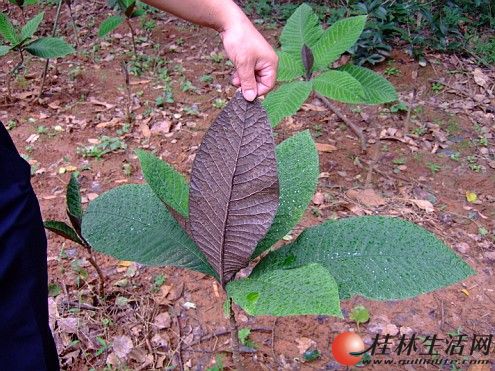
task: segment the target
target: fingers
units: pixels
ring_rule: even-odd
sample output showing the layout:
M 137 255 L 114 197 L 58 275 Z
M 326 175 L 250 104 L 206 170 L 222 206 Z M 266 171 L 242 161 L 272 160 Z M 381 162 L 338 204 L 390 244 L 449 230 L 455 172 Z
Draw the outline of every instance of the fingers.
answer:
M 253 101 L 257 97 L 258 93 L 257 88 L 257 82 L 255 76 L 255 67 L 254 63 L 247 62 L 243 62 L 238 64 L 237 73 L 239 78 L 242 91 L 244 98 L 249 101 Z
M 258 95 L 264 95 L 274 88 L 276 80 L 276 63 L 269 63 L 264 66 L 256 72 L 256 78 L 258 83 L 257 86 L 257 91 Z
M 232 84 L 237 87 L 239 87 L 241 85 L 239 76 L 237 71 L 235 71 L 232 78 Z

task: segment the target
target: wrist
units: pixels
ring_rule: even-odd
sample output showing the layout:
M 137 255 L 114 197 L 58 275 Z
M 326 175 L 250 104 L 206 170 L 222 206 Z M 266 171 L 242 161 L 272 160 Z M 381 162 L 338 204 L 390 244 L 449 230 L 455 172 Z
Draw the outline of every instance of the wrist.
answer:
M 222 9 L 222 13 L 218 20 L 219 21 L 215 28 L 221 35 L 230 29 L 236 27 L 242 27 L 251 26 L 251 23 L 243 11 L 232 1 L 228 1 L 230 6 L 225 7 Z

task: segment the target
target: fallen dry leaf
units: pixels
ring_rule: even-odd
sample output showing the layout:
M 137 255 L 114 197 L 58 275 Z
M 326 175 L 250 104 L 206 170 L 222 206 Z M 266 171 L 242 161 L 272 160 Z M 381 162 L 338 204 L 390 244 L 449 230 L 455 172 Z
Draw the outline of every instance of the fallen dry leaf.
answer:
M 409 199 L 409 203 L 410 202 L 419 208 L 427 212 L 428 213 L 435 211 L 434 210 L 433 204 L 429 201 L 427 200 Z
M 301 337 L 296 339 L 295 340 L 297 344 L 297 348 L 298 348 L 300 354 L 304 354 L 307 350 L 313 347 L 316 347 L 316 342 L 313 340 L 305 337 Z
M 161 121 L 154 124 L 151 129 L 151 133 L 156 134 L 158 134 L 169 133 L 172 125 L 172 122 L 169 120 L 163 120 L 165 121 Z
M 316 146 L 317 150 L 321 152 L 325 152 L 329 153 L 337 150 L 337 147 L 333 145 L 325 143 L 316 143 Z
M 133 348 L 133 344 L 132 340 L 129 336 L 123 335 L 121 336 L 117 336 L 113 338 L 113 342 L 112 347 L 116 356 L 124 361 Z
M 480 86 L 485 87 L 487 86 L 490 80 L 490 78 L 479 68 L 475 68 L 473 72 L 473 76 L 476 83 L 477 84 Z
M 169 313 L 168 312 L 164 312 L 159 314 L 155 317 L 154 324 L 158 329 L 162 329 L 169 328 L 171 325 L 171 318 Z
M 346 192 L 348 197 L 368 207 L 377 207 L 385 204 L 386 200 L 372 189 L 366 189 L 362 190 L 356 189 L 352 189 Z
M 105 107 L 106 109 L 110 109 L 116 107 L 114 106 L 116 105 L 105 102 L 97 100 L 95 97 L 90 97 L 88 101 L 88 102 L 93 104 L 96 105 Z
M 319 192 L 317 192 L 313 197 L 312 202 L 316 205 L 320 205 L 324 203 L 325 197 L 323 193 Z

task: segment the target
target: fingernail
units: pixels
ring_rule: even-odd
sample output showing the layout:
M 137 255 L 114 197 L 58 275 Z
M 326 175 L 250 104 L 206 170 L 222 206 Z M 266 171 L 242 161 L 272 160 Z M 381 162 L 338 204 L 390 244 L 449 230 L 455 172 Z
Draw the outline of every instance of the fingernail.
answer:
M 242 93 L 244 93 L 244 98 L 249 101 L 253 101 L 256 97 L 256 92 L 254 90 L 250 89 L 248 90 L 246 90 Z

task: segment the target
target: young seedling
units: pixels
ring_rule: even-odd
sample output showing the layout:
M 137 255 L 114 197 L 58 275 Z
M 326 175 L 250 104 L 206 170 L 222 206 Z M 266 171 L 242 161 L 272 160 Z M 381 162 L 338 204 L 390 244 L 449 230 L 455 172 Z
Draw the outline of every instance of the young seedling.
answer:
M 104 37 L 117 28 L 125 22 L 130 31 L 134 55 L 137 59 L 137 51 L 135 39 L 136 35 L 131 21 L 133 18 L 137 18 L 145 14 L 145 10 L 139 7 L 136 0 L 107 0 L 108 5 L 118 13 L 117 15 L 110 16 L 101 23 L 98 33 L 98 37 Z
M 19 61 L 8 74 L 7 80 L 8 96 L 11 99 L 11 88 L 10 84 L 11 78 L 17 74 L 20 69 L 24 66 L 25 58 L 25 52 L 44 59 L 59 58 L 75 52 L 74 48 L 65 42 L 62 38 L 50 37 L 45 37 L 33 39 L 44 17 L 44 12 L 41 12 L 25 23 L 25 24 L 20 30 L 16 29 L 6 14 L 0 12 L 0 33 L 7 45 L 0 45 L 0 57 L 7 55 L 10 52 L 18 53 L 19 57 Z
M 268 94 L 263 103 L 273 127 L 277 126 L 285 117 L 295 114 L 313 92 L 327 107 L 338 115 L 355 133 L 360 139 L 362 148 L 366 149 L 366 142 L 360 128 L 344 115 L 329 99 L 341 102 L 355 104 L 381 104 L 397 100 L 397 95 L 393 86 L 382 76 L 368 69 L 351 64 L 347 64 L 336 69 L 331 68 L 333 62 L 337 61 L 341 55 L 352 47 L 360 37 L 366 22 L 366 16 L 356 16 L 340 20 L 324 31 L 319 23 L 318 18 L 309 5 L 302 3 L 287 21 L 280 37 L 281 49 L 278 53 L 279 59 L 279 66 L 277 78 L 282 84 L 275 90 Z
M 369 310 L 362 305 L 356 305 L 352 310 L 350 314 L 350 319 L 354 321 L 356 324 L 358 332 L 359 330 L 359 325 L 368 322 L 370 318 Z
M 67 187 L 66 195 L 67 203 L 66 212 L 70 221 L 70 225 L 63 221 L 59 221 L 49 220 L 44 222 L 45 228 L 84 247 L 87 251 L 89 255 L 88 261 L 95 269 L 98 275 L 100 281 L 99 292 L 100 296 L 104 297 L 104 290 L 105 278 L 93 255 L 93 253 L 90 245 L 84 238 L 81 233 L 81 225 L 84 213 L 81 202 L 80 185 L 76 174 L 72 173 L 71 178 Z
M 236 273 L 268 250 L 294 228 L 307 208 L 315 192 L 319 174 L 318 155 L 315 144 L 307 130 L 287 139 L 275 147 L 271 130 L 266 113 L 259 102 L 246 102 L 238 92 L 208 130 L 196 154 L 192 169 L 190 187 L 185 178 L 171 166 L 148 152 L 137 151 L 147 185 L 124 185 L 110 190 L 92 201 L 83 216 L 82 237 L 96 250 L 123 260 L 134 261 L 147 265 L 180 267 L 194 270 L 213 277 L 226 292 L 225 311 L 230 319 L 233 356 L 236 366 L 240 366 L 239 339 L 233 305 L 233 301 L 250 315 L 330 315 L 342 318 L 339 302 L 357 295 L 374 300 L 395 300 L 413 297 L 457 282 L 473 274 L 473 270 L 439 239 L 421 227 L 400 218 L 377 216 L 354 217 L 328 221 L 303 231 L 296 240 L 263 256 L 247 278 L 236 279 Z

